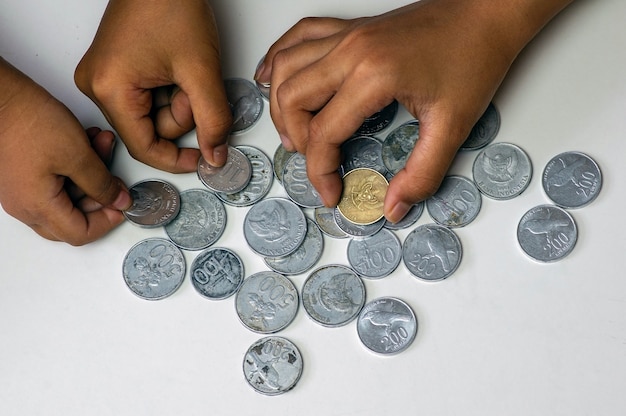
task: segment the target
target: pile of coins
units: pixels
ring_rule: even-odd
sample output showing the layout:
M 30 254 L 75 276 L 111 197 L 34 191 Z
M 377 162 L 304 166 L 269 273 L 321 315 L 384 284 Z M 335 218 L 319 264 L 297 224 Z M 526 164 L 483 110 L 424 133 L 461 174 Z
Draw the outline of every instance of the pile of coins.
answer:
M 383 141 L 374 136 L 392 123 L 399 105 L 395 102 L 366 120 L 357 133 L 342 145 L 343 163 L 339 169 L 344 181 L 344 192 L 337 208 L 326 208 L 306 175 L 306 159 L 302 154 L 288 152 L 279 144 L 271 160 L 260 150 L 251 146 L 229 146 L 226 165 L 216 169 L 200 158 L 197 175 L 204 187 L 177 192 L 169 183 L 159 180 L 142 181 L 129 188 L 135 204 L 124 214 L 128 220 L 141 227 L 164 227 L 168 238 L 149 238 L 131 247 L 123 263 L 123 276 L 130 290 L 143 299 L 158 300 L 173 294 L 183 283 L 187 268 L 181 250 L 200 251 L 188 270 L 196 292 L 209 299 L 225 299 L 234 295 L 237 317 L 247 329 L 267 336 L 251 345 L 244 357 L 243 368 L 245 379 L 258 392 L 269 395 L 282 394 L 295 386 L 303 369 L 301 353 L 290 340 L 274 335 L 291 324 L 300 305 L 314 322 L 325 327 L 339 327 L 356 320 L 357 334 L 363 345 L 377 354 L 395 354 L 408 348 L 416 337 L 419 322 L 410 306 L 400 298 L 384 297 L 366 302 L 364 279 L 381 279 L 391 274 L 402 261 L 411 274 L 424 281 L 443 281 L 457 270 L 462 258 L 462 244 L 453 229 L 471 223 L 480 212 L 482 196 L 503 201 L 518 196 L 529 186 L 533 167 L 524 151 L 511 143 L 491 143 L 499 130 L 500 117 L 492 103 L 463 145 L 461 150 L 481 150 L 473 163 L 473 179 L 457 175 L 446 176 L 435 196 L 414 206 L 402 221 L 392 224 L 385 220 L 381 211 L 388 183 L 404 166 L 419 136 L 419 120 L 411 120 L 392 130 Z M 518 226 L 518 241 L 524 252 L 537 261 L 555 261 L 570 253 L 577 238 L 575 223 L 565 208 L 578 208 L 593 201 L 601 188 L 601 172 L 593 160 L 582 153 L 569 152 L 557 156 L 545 167 L 541 184 L 554 205 L 541 205 L 525 213 Z M 235 115 L 234 134 L 251 129 L 262 113 L 265 86 L 240 79 L 226 80 L 227 94 Z M 249 248 L 263 259 L 269 270 L 245 276 L 242 259 L 232 250 L 214 246 L 224 231 L 227 213 L 226 206 L 249 207 L 243 223 L 243 235 Z M 324 237 L 349 239 L 346 255 L 349 265 L 332 264 L 315 267 L 323 253 Z M 434 222 L 414 227 L 402 243 L 394 231 L 414 226 L 425 209 Z M 282 184 L 287 197 L 266 197 L 275 178 Z M 299 292 L 288 276 L 310 272 Z

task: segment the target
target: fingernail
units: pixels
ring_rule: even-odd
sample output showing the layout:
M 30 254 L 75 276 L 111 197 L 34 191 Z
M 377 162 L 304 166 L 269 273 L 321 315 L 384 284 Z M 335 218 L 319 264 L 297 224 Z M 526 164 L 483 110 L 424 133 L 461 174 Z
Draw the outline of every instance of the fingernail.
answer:
M 223 145 L 216 146 L 213 150 L 213 162 L 216 167 L 220 167 L 224 165 L 226 162 L 228 154 L 228 145 L 226 144 L 221 144 Z
M 407 214 L 411 207 L 412 206 L 402 201 L 399 201 L 391 210 L 387 216 L 386 214 L 386 219 L 393 223 L 396 223 L 402 219 Z
M 287 136 L 280 134 L 279 136 L 282 144 L 285 149 L 291 152 L 292 151 L 294 151 L 294 146 L 292 142 Z
M 132 203 L 133 203 L 132 198 L 131 198 L 129 193 L 125 189 L 121 189 L 116 199 L 113 203 L 112 206 L 117 209 L 121 211 L 123 211 L 131 207 Z
M 265 64 L 263 61 L 257 68 L 254 76 L 254 80 L 259 81 L 260 81 L 260 77 L 263 73 L 265 68 Z

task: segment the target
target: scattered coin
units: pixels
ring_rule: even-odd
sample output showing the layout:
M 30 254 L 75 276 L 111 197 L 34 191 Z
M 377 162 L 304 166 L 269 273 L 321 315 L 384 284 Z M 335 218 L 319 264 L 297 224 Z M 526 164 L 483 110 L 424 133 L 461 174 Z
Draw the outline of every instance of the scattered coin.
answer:
M 374 223 L 363 225 L 354 223 L 345 218 L 338 208 L 334 208 L 333 213 L 335 222 L 339 229 L 341 230 L 349 236 L 355 238 L 364 238 L 373 235 L 382 229 L 386 221 L 383 217 Z
M 290 341 L 284 338 L 275 336 L 270 336 L 261 339 L 252 344 L 244 356 L 243 369 L 244 376 L 252 388 L 259 393 L 272 396 L 282 394 L 292 389 L 300 379 L 303 369 L 303 362 L 301 354 L 297 347 Z
M 224 81 L 227 99 L 230 105 L 233 117 L 233 124 L 231 128 L 231 135 L 239 134 L 247 131 L 255 125 L 260 118 L 263 111 L 264 102 L 258 88 L 254 84 L 247 80 L 242 78 L 229 78 Z
M 148 300 L 160 300 L 173 294 L 182 284 L 186 270 L 186 264 L 182 253 L 178 247 L 168 240 L 160 238 L 148 238 L 134 245 L 128 252 L 123 262 L 123 277 L 130 290 L 140 298 Z
M 348 243 L 347 252 L 348 261 L 354 270 L 361 276 L 365 278 L 378 279 L 385 277 L 392 273 L 398 266 L 402 258 L 402 248 L 399 238 L 391 231 L 383 228 L 372 236 L 361 239 L 353 239 Z
M 285 166 L 282 177 L 282 183 L 285 190 L 288 195 L 294 202 L 303 207 L 308 208 L 316 208 L 324 205 L 318 193 L 309 180 L 306 169 L 306 160 L 305 156 L 299 153 L 295 153 L 290 157 Z
M 487 146 L 479 153 L 474 162 L 473 167 L 473 175 L 474 181 L 479 190 L 486 196 L 498 200 L 504 200 L 511 199 L 521 194 L 528 186 L 531 180 L 532 174 L 532 165 L 528 156 L 522 149 L 515 145 L 508 143 L 495 143 Z
M 344 217 L 355 224 L 366 225 L 374 223 L 383 218 L 383 208 L 384 200 L 388 186 L 388 182 L 384 176 L 375 170 L 367 168 L 357 168 L 346 173 L 343 178 L 343 189 L 341 197 L 337 207 Z
M 128 189 L 133 200 L 133 204 L 128 210 L 124 211 L 124 215 L 131 223 L 147 228 L 153 228 L 166 225 L 178 215 L 180 208 L 180 196 L 177 190 L 170 184 L 161 180 L 146 180 L 135 184 Z
M 361 311 L 357 320 L 357 332 L 362 343 L 371 351 L 382 354 L 392 354 L 401 352 L 407 349 L 415 339 L 418 328 L 418 323 L 415 314 L 408 304 L 399 299 L 390 297 L 381 297 L 366 304 Z
M 291 152 L 287 151 L 281 143 L 276 149 L 273 158 L 274 173 L 278 181 L 282 183 L 282 178 L 285 166 L 288 161 L 296 152 Z
M 473 128 L 465 141 L 460 148 L 462 150 L 477 150 L 489 144 L 496 136 L 500 127 L 500 116 L 498 111 L 494 104 L 490 103 L 485 111 Z
M 456 175 L 446 176 L 437 192 L 425 202 L 429 214 L 436 223 L 450 227 L 462 227 L 473 221 L 477 216 L 480 211 L 482 201 L 480 192 L 474 182 L 462 176 Z
M 462 248 L 460 240 L 454 232 L 445 226 L 434 224 L 425 224 L 417 227 L 406 236 L 403 246 L 403 261 L 408 270 L 415 276 L 421 279 L 429 281 L 437 281 L 442 280 L 448 277 L 456 271 L 461 261 L 462 255 Z
M 524 252 L 534 259 L 543 262 L 551 262 L 560 260 L 569 254 L 573 249 L 577 240 L 577 228 L 573 218 L 568 212 L 561 208 L 553 205 L 540 205 L 529 210 L 522 217 L 518 225 L 517 232 L 518 241 Z
M 564 208 L 570 208 L 570 209 L 582 207 L 592 202 L 598 195 L 601 189 L 602 183 L 602 177 L 600 169 L 596 162 L 592 158 L 585 154 L 578 152 L 569 151 L 560 154 L 551 159 L 545 167 L 542 177 L 542 182 L 543 188 L 549 198 L 556 204 Z
M 385 166 L 389 172 L 393 175 L 397 174 L 405 165 L 419 137 L 419 122 L 416 120 L 411 120 L 397 127 L 389 133 L 383 142 L 382 153 L 382 159 Z
M 355 135 L 374 134 L 383 130 L 391 124 L 395 118 L 398 110 L 398 103 L 395 99 L 381 110 L 375 113 L 366 119 L 356 132 Z
M 335 221 L 334 216 L 335 208 L 325 207 L 317 207 L 314 211 L 314 219 L 316 223 L 322 232 L 330 237 L 340 239 L 347 238 L 348 236 L 344 231 L 340 229 Z
M 297 250 L 289 255 L 281 257 L 264 257 L 265 264 L 273 270 L 284 275 L 295 275 L 303 273 L 312 268 L 320 258 L 322 254 L 324 245 L 322 233 L 314 221 L 307 218 L 307 228 L 306 235 L 304 240 Z
M 362 135 L 351 138 L 341 145 L 341 149 L 343 158 L 342 164 L 343 170 L 346 173 L 358 168 L 369 168 L 377 171 L 386 176 L 388 172 L 382 160 L 382 142 L 374 137 Z
M 267 155 L 257 147 L 241 145 L 235 148 L 239 150 L 249 159 L 251 167 L 251 176 L 249 181 L 245 187 L 241 191 L 233 193 L 226 193 L 220 192 L 216 193 L 217 197 L 225 203 L 229 205 L 240 207 L 249 206 L 260 200 L 268 194 L 273 182 L 273 171 L 272 164 Z
M 203 297 L 214 300 L 224 299 L 234 294 L 240 287 L 244 279 L 244 269 L 242 260 L 230 249 L 218 247 L 212 247 L 203 251 L 194 259 L 190 270 L 190 274 L 193 286 Z
M 227 160 L 224 166 L 220 167 L 213 167 L 201 156 L 198 163 L 198 177 L 206 187 L 215 192 L 232 193 L 237 193 L 244 189 L 248 184 L 251 178 L 252 172 L 251 163 L 244 153 L 234 147 L 229 146 Z

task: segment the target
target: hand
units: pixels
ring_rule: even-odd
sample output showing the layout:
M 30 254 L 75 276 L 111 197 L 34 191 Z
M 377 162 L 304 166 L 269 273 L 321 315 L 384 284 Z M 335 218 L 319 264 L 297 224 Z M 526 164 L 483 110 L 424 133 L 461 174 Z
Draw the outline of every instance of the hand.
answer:
M 335 206 L 339 199 L 342 185 L 337 169 L 340 163 L 340 144 L 352 135 L 365 119 L 396 99 L 420 122 L 420 137 L 405 167 L 391 181 L 385 200 L 385 215 L 392 223 L 400 220 L 413 204 L 430 196 L 436 191 L 457 151 L 489 103 L 517 54 L 534 35 L 569 0 L 538 0 L 512 1 L 526 5 L 515 7 L 508 1 L 490 3 L 479 0 L 424 0 L 379 16 L 349 20 L 326 18 L 306 18 L 293 27 L 270 48 L 255 77 L 258 82 L 270 84 L 270 112 L 284 146 L 306 155 L 309 178 L 327 206 Z
M 132 203 L 130 195 L 120 180 L 111 175 L 105 164 L 110 158 L 115 137 L 112 132 L 93 128 L 85 131 L 68 109 L 37 84 L 4 61 L 0 59 L 0 78 L 4 83 L 0 98 L 0 143 L 3 149 L 0 153 L 0 202 L 6 212 L 28 225 L 39 234 L 47 239 L 64 241 L 73 245 L 83 245 L 99 238 L 125 220 L 121 210 L 129 208 Z
M 190 172 L 196 170 L 200 151 L 211 165 L 220 166 L 225 163 L 227 154 L 226 138 L 232 122 L 232 116 L 226 97 L 220 66 L 218 37 L 212 10 L 206 0 L 160 0 L 148 2 L 141 0 L 110 0 L 93 42 L 76 69 L 75 81 L 80 90 L 95 102 L 121 137 L 133 157 L 151 166 L 171 172 Z M 192 130 L 195 125 L 200 149 L 179 148 L 172 140 Z

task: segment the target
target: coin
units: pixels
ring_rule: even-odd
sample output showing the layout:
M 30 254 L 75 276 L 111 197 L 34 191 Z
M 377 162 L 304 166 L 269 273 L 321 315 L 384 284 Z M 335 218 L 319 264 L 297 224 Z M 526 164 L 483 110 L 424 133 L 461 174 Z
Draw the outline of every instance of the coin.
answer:
M 146 180 L 135 184 L 129 188 L 129 192 L 133 200 L 133 204 L 128 210 L 124 211 L 124 215 L 131 223 L 147 228 L 153 228 L 165 225 L 171 221 L 178 215 L 180 208 L 180 196 L 177 190 L 170 184 L 161 180 Z
M 233 193 L 228 193 L 220 192 L 216 193 L 217 197 L 225 203 L 232 206 L 240 207 L 249 206 L 260 200 L 268 194 L 273 182 L 273 171 L 272 164 L 267 155 L 256 147 L 240 145 L 235 147 L 239 150 L 249 159 L 251 166 L 251 176 L 249 181 L 245 187 L 241 191 Z
M 479 190 L 486 196 L 498 200 L 505 200 L 513 198 L 521 194 L 529 185 L 532 175 L 532 165 L 530 159 L 522 149 L 515 145 L 508 143 L 496 143 L 489 145 L 482 150 L 475 159 L 473 166 L 473 175 L 474 181 Z
M 551 159 L 547 164 L 543 172 L 542 179 L 542 186 L 547 196 L 556 204 L 565 208 L 577 208 L 582 207 L 592 202 L 599 194 L 602 184 L 602 177 L 600 169 L 596 162 L 590 157 L 584 153 L 569 151 L 560 154 Z
M 405 229 L 413 225 L 418 221 L 422 214 L 424 210 L 424 202 L 422 201 L 411 207 L 409 211 L 399 222 L 393 223 L 389 221 L 385 221 L 384 228 L 391 230 L 398 230 Z
M 436 281 L 445 279 L 454 273 L 460 264 L 462 256 L 462 248 L 460 240 L 454 232 L 445 226 L 434 224 L 426 224 L 419 226 L 409 233 L 405 239 L 403 246 L 403 261 L 410 273 L 421 279 L 429 281 Z
M 256 391 L 263 394 L 272 396 L 282 394 L 292 389 L 300 379 L 303 369 L 303 362 L 301 354 L 297 347 L 290 341 L 284 338 L 276 336 L 268 336 L 253 343 L 246 352 L 243 362 L 243 370 L 244 376 L 251 387 Z
M 307 224 L 305 215 L 299 207 L 293 202 L 283 198 L 269 198 L 261 201 L 252 206 L 244 218 L 244 236 L 251 249 L 261 256 L 278 257 L 289 255 L 298 249 L 306 237 Z
M 374 137 L 361 135 L 350 139 L 344 142 L 341 146 L 342 155 L 343 157 L 342 166 L 345 173 L 358 168 L 369 168 L 377 171 L 384 175 L 389 174 L 382 160 L 382 142 Z
M 395 99 L 381 110 L 375 113 L 366 119 L 355 133 L 355 135 L 374 134 L 383 130 L 393 122 L 398 110 L 398 103 Z
M 314 219 L 316 223 L 322 232 L 332 238 L 341 239 L 349 237 L 344 231 L 340 229 L 335 221 L 334 216 L 335 208 L 327 207 L 317 207 L 314 211 Z
M 373 223 L 364 225 L 354 223 L 346 219 L 341 213 L 338 208 L 335 208 L 333 212 L 335 222 L 339 229 L 341 230 L 349 236 L 355 238 L 364 238 L 373 235 L 383 228 L 386 220 L 382 218 Z
M 411 120 L 397 127 L 389 133 L 383 142 L 382 153 L 382 159 L 385 166 L 389 172 L 393 175 L 397 174 L 405 165 L 419 137 L 419 122 L 416 120 Z
M 197 292 L 205 298 L 215 300 L 224 299 L 234 294 L 240 287 L 244 279 L 244 268 L 242 260 L 230 249 L 219 247 L 212 247 L 203 251 L 193 260 L 190 271 L 190 275 L 192 283 Z
M 361 311 L 357 320 L 357 332 L 362 343 L 371 351 L 382 354 L 392 354 L 401 352 L 407 349 L 416 337 L 418 326 L 416 315 L 407 303 L 399 299 L 391 297 L 380 297 L 366 304 Z
M 437 223 L 449 227 L 462 227 L 473 221 L 477 216 L 480 211 L 482 201 L 480 192 L 474 183 L 470 180 L 462 176 L 456 175 L 451 175 L 445 177 L 437 192 L 431 197 L 425 201 L 428 212 L 433 220 Z
M 241 78 L 229 78 L 224 81 L 227 99 L 230 105 L 233 117 L 233 122 L 230 133 L 234 135 L 242 133 L 247 131 L 255 125 L 260 118 L 263 111 L 264 102 L 260 92 L 256 86 L 248 80 Z
M 306 160 L 305 156 L 299 153 L 294 153 L 289 159 L 285 165 L 282 177 L 282 183 L 284 188 L 290 199 L 302 207 L 313 208 L 323 206 L 323 203 L 318 193 L 309 180 L 306 169 Z
M 221 237 L 226 226 L 226 211 L 224 206 L 220 200 L 212 193 L 204 189 L 190 189 L 185 191 L 181 192 L 180 197 L 181 202 L 179 214 L 175 219 L 165 226 L 165 230 L 169 238 L 178 246 L 183 249 L 190 250 L 201 250 L 213 244 Z
M 294 285 L 287 277 L 272 271 L 260 271 L 246 278 L 236 294 L 235 302 L 237 315 L 244 326 L 257 333 L 275 333 L 287 327 L 295 318 L 299 304 L 298 292 Z
M 348 243 L 347 252 L 348 261 L 354 270 L 361 276 L 365 278 L 379 279 L 389 275 L 396 269 L 400 262 L 402 257 L 402 248 L 399 238 L 391 231 L 383 228 L 372 236 L 361 239 L 353 239 Z
M 228 154 L 226 163 L 221 167 L 213 167 L 201 156 L 198 163 L 198 177 L 206 187 L 215 192 L 231 193 L 235 193 L 239 192 L 245 188 L 251 179 L 252 171 L 251 163 L 244 153 L 232 146 L 228 146 Z
M 295 275 L 303 273 L 312 268 L 320 258 L 322 254 L 324 245 L 322 233 L 314 221 L 307 218 L 307 229 L 305 239 L 296 251 L 286 256 L 280 257 L 264 257 L 265 264 L 273 270 L 284 275 Z
M 367 168 L 357 168 L 346 173 L 343 178 L 343 189 L 341 197 L 337 207 L 343 216 L 350 221 L 356 224 L 365 225 L 373 224 L 383 218 L 383 208 L 384 200 L 388 186 L 388 182 L 384 176 L 375 170 Z
M 123 262 L 123 277 L 130 290 L 140 298 L 148 300 L 159 300 L 171 295 L 182 285 L 187 267 L 181 250 L 171 242 L 162 238 L 148 238 L 134 245 L 128 252 Z
M 327 265 L 314 270 L 306 280 L 302 288 L 302 304 L 308 316 L 315 322 L 328 327 L 336 327 L 346 325 L 356 317 L 365 303 L 365 286 L 359 276 L 351 269 L 342 265 Z
M 273 158 L 274 173 L 278 181 L 282 183 L 282 178 L 285 166 L 288 161 L 296 152 L 291 152 L 287 151 L 281 143 L 276 149 Z
M 518 241 L 523 251 L 534 259 L 543 262 L 551 262 L 560 260 L 569 254 L 573 249 L 577 240 L 577 228 L 573 218 L 568 212 L 561 208 L 553 205 L 546 204 L 535 207 L 526 212 L 522 217 L 518 225 L 517 232 Z
M 489 144 L 496 136 L 500 127 L 500 116 L 498 111 L 494 104 L 490 103 L 485 111 L 474 126 L 465 142 L 461 145 L 460 150 L 477 150 Z

